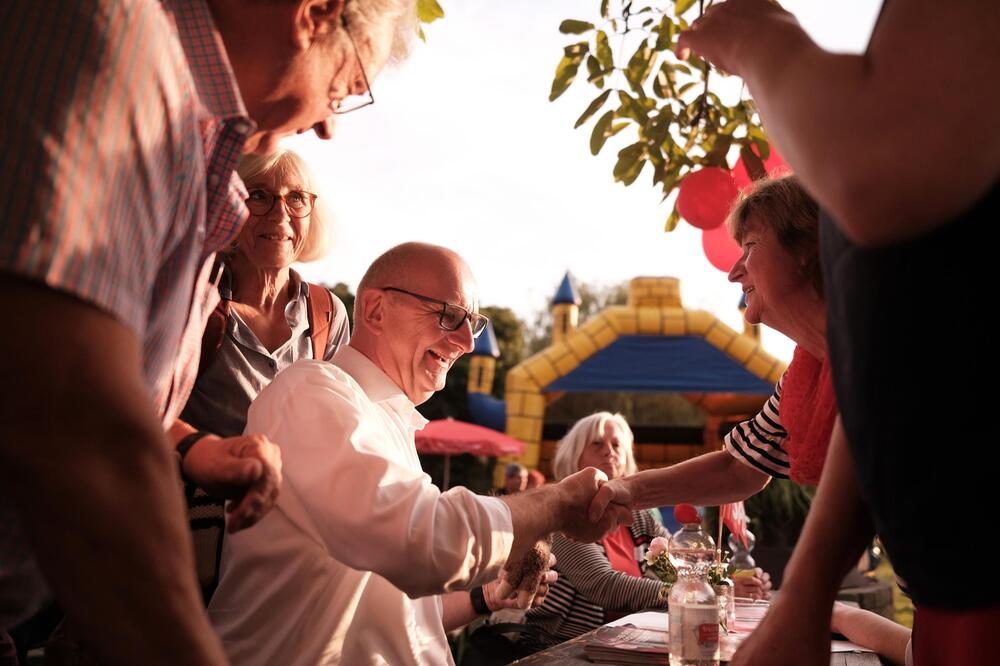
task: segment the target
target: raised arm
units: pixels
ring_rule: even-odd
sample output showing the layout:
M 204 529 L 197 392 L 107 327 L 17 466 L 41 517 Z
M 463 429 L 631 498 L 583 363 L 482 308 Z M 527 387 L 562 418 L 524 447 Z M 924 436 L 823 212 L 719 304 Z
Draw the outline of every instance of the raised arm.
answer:
M 140 371 L 142 365 L 137 339 L 128 328 L 100 310 L 44 286 L 0 273 L 0 297 L 9 315 L 0 344 L 0 373 L 4 378 L 0 414 L 0 485 L 20 516 L 22 526 L 59 603 L 103 658 L 112 663 L 177 664 L 225 664 L 221 646 L 207 622 L 197 585 L 175 460 L 152 408 Z
M 696 457 L 669 467 L 644 471 L 629 477 L 610 481 L 600 490 L 591 507 L 591 517 L 600 516 L 609 505 L 618 504 L 637 509 L 643 509 L 685 503 L 704 505 L 715 505 L 744 499 L 758 492 L 767 485 L 771 477 L 763 472 L 739 461 L 731 454 L 725 451 L 718 451 Z
M 821 49 L 805 34 L 794 17 L 767 0 L 729 0 L 714 5 L 679 40 L 680 49 L 689 48 L 724 70 L 744 77 L 767 129 L 797 174 L 853 241 L 866 246 L 883 246 L 918 236 L 950 220 L 984 195 L 1000 176 L 1000 133 L 983 128 L 982 113 L 1000 104 L 1000 88 L 992 84 L 1000 57 L 1000 5 L 972 0 L 956 0 L 945 5 L 931 0 L 894 0 L 887 2 L 865 55 L 834 54 Z

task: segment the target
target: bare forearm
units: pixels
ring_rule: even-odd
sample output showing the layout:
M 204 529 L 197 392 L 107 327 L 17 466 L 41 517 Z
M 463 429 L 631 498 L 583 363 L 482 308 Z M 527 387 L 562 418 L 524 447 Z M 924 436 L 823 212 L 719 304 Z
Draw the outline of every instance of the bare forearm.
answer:
M 565 521 L 565 500 L 557 484 L 550 484 L 533 490 L 513 495 L 506 495 L 499 498 L 510 508 L 515 543 L 533 543 L 560 529 Z
M 770 480 L 769 476 L 741 463 L 724 450 L 695 457 L 669 467 L 641 472 L 624 480 L 632 496 L 634 509 L 642 509 L 686 503 L 702 505 L 715 505 L 744 499 L 760 491 Z
M 441 595 L 443 607 L 443 625 L 446 632 L 452 631 L 468 624 L 480 616 L 473 608 L 469 591 L 460 591 Z
M 832 629 L 858 645 L 868 648 L 898 664 L 902 665 L 905 661 L 906 647 L 910 640 L 911 630 L 893 621 L 872 612 L 838 604 L 834 611 Z
M 822 50 L 792 21 L 765 21 L 753 39 L 745 40 L 736 65 L 748 84 L 765 125 L 801 179 L 852 239 L 864 245 L 879 246 L 916 237 L 966 209 L 994 183 L 1000 168 L 1000 138 L 984 136 L 975 121 L 982 109 L 1000 101 L 997 91 L 976 86 L 975 82 L 989 76 L 988 63 L 1000 56 L 995 38 L 1000 12 L 981 3 L 965 1 L 950 4 L 947 13 L 928 0 L 905 0 L 888 4 L 865 56 L 834 54 Z M 950 55 L 946 58 L 927 58 L 927 43 Z M 961 162 L 965 168 L 943 173 L 939 164 Z M 962 145 L 978 145 L 971 158 Z

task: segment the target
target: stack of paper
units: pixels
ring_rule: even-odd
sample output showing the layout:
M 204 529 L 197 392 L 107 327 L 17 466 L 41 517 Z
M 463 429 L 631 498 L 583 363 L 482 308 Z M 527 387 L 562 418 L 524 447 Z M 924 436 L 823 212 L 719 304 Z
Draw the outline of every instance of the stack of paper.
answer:
M 646 629 L 630 625 L 623 626 L 604 626 L 595 631 L 585 644 L 584 651 L 590 661 L 620 664 L 661 664 L 665 666 L 669 665 L 668 632 Z

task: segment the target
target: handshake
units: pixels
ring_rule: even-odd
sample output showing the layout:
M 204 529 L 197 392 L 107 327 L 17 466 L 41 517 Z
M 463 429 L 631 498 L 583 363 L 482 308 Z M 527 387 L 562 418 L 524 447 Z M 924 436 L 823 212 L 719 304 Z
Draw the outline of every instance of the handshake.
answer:
M 548 584 L 555 580 L 555 573 L 548 570 L 556 563 L 551 555 L 550 534 L 559 531 L 568 538 L 582 542 L 595 542 L 620 526 L 632 524 L 631 498 L 619 481 L 609 481 L 605 473 L 594 468 L 585 468 L 555 484 L 551 484 L 519 494 L 500 497 L 510 507 L 514 534 L 514 542 L 497 589 L 497 597 L 511 601 L 509 605 L 524 608 L 539 604 L 547 590 Z

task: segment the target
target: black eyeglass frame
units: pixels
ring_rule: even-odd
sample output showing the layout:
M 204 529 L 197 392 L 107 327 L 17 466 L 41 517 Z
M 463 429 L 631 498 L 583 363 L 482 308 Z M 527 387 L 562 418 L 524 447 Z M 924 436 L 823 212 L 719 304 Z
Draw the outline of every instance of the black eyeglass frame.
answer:
M 250 213 L 256 216 L 264 216 L 270 214 L 274 209 L 275 204 L 280 200 L 284 208 L 290 217 L 301 219 L 308 217 L 313 212 L 318 195 L 302 190 L 291 190 L 283 196 L 261 187 L 248 188 L 247 198 L 245 202 Z M 251 209 L 251 202 L 250 195 L 256 191 L 264 192 L 272 197 L 272 201 L 267 210 L 261 213 L 255 212 Z M 304 214 L 300 214 L 291 207 L 285 199 L 286 196 L 298 193 L 306 196 L 309 202 L 309 208 Z
M 451 331 L 458 331 L 467 319 L 471 323 L 472 334 L 473 338 L 478 338 L 487 327 L 490 319 L 486 316 L 478 313 L 472 313 L 460 306 L 438 299 L 419 294 L 403 289 L 395 287 L 382 287 L 382 291 L 390 291 L 402 293 L 423 301 L 436 304 L 442 306 L 439 316 L 439 326 L 442 330 Z M 454 328 L 445 325 L 444 320 L 448 308 L 453 308 L 465 314 Z M 477 322 L 482 322 L 481 326 Z M 479 328 L 477 331 L 477 324 Z
M 349 39 L 358 64 L 366 89 L 368 99 L 351 105 L 344 109 L 342 101 L 333 111 L 334 114 L 341 115 L 349 113 L 374 104 L 375 102 L 371 88 L 360 54 L 355 41 L 350 31 L 346 17 L 342 13 L 341 18 L 341 24 Z

